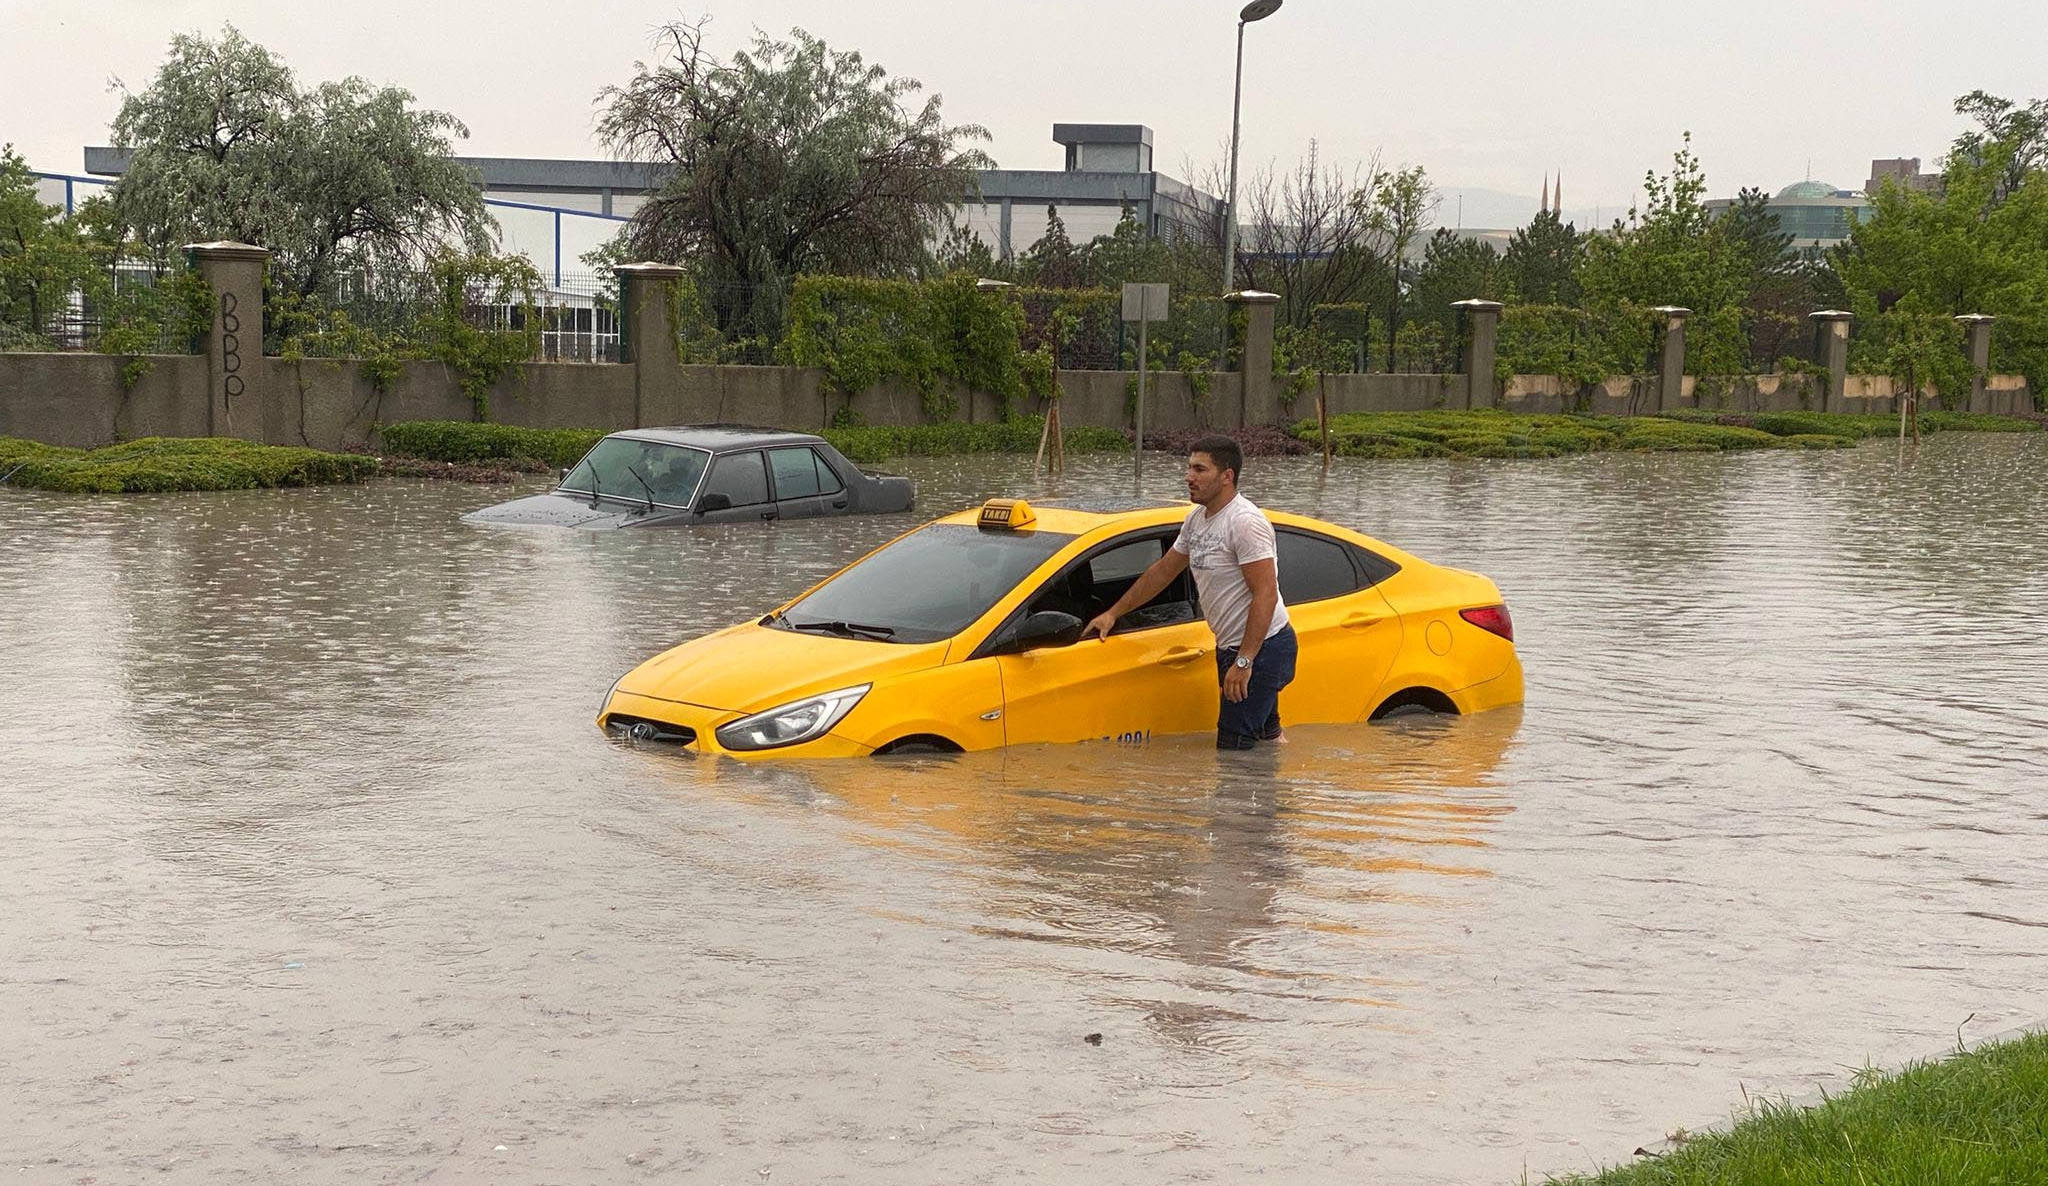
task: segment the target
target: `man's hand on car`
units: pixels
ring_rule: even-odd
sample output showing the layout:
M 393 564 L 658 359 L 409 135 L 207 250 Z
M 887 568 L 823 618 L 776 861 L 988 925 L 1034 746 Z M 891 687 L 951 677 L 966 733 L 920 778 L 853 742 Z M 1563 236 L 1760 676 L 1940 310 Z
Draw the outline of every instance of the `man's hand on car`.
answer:
M 1087 622 L 1081 637 L 1085 640 L 1092 635 L 1105 640 L 1115 627 L 1117 617 L 1114 612 L 1106 611 Z

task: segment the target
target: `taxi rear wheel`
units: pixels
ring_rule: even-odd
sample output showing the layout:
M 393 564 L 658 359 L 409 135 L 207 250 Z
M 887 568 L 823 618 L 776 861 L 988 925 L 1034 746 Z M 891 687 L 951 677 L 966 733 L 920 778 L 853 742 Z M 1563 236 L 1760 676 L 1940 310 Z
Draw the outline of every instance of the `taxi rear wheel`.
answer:
M 1424 687 L 1413 687 L 1394 693 L 1369 715 L 1369 721 L 1379 721 L 1410 715 L 1459 715 L 1456 706 L 1447 695 L 1435 689 Z
M 962 747 L 945 738 L 935 735 L 914 735 L 898 739 L 876 749 L 873 756 L 951 754 L 964 752 Z

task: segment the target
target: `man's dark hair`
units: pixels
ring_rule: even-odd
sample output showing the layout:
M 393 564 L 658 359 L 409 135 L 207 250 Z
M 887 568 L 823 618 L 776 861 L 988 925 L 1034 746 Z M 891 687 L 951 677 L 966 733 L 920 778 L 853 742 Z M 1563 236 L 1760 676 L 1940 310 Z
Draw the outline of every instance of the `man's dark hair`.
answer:
M 1189 447 L 1189 454 L 1206 453 L 1217 468 L 1231 471 L 1234 483 L 1241 483 L 1242 463 L 1242 451 L 1237 442 L 1227 436 L 1211 435 L 1196 439 Z

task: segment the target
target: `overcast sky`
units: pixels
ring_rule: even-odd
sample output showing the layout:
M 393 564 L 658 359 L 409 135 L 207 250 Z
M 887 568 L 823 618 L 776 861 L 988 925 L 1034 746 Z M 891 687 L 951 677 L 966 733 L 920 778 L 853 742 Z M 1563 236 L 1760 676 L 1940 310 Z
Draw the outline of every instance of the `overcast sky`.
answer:
M 1737 0 L 1682 6 L 1627 0 L 1407 4 L 1288 0 L 1281 12 L 1247 31 L 1243 166 L 1294 161 L 1313 137 L 1329 162 L 1421 163 L 1438 184 L 1536 196 L 1546 170 L 1563 170 L 1567 208 L 1627 206 L 1647 168 L 1663 169 L 1688 129 L 1717 195 L 1751 184 L 1774 189 L 1807 176 L 1856 188 L 1874 157 L 1919 156 L 1931 166 L 1959 127 L 1951 101 L 1974 87 L 2021 99 L 2048 92 L 2038 65 L 2048 45 L 2048 4 L 1898 0 Z M 119 100 L 108 79 L 146 86 L 175 31 L 217 32 L 225 20 L 284 57 L 306 83 L 351 74 L 403 87 L 469 125 L 461 154 L 573 158 L 604 155 L 590 135 L 595 91 L 628 78 L 661 21 L 710 12 L 714 45 L 729 50 L 758 27 L 778 36 L 797 25 L 942 94 L 949 118 L 990 128 L 992 153 L 1004 167 L 1059 168 L 1053 121 L 1145 123 L 1155 130 L 1156 165 L 1170 174 L 1223 158 L 1228 130 L 1235 0 L 1024 0 L 976 5 L 928 0 L 769 0 L 682 9 L 613 0 L 495 0 L 491 3 L 361 0 L 332 5 L 292 0 L 0 0 L 0 135 L 43 171 L 82 172 L 81 145 L 103 143 Z

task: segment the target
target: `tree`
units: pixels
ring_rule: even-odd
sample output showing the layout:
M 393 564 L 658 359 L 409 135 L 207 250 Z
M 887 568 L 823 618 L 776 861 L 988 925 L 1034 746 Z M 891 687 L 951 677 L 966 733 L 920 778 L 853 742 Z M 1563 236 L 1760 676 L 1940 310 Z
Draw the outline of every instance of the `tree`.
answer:
M 1865 325 L 1881 325 L 1880 315 L 1895 308 L 1925 315 L 1993 314 L 1999 318 L 1993 338 L 1995 365 L 2024 371 L 2037 392 L 2048 388 L 2048 172 L 2033 170 L 2011 189 L 2007 163 L 2015 150 L 2003 143 L 1987 143 L 1981 158 L 1960 154 L 1950 159 L 1942 193 L 1907 192 L 1889 185 L 1874 197 L 1872 214 L 1853 226 L 1849 240 L 1830 256 L 1850 308 Z
M 475 177 L 449 158 L 452 138 L 467 137 L 465 127 L 445 112 L 416 109 L 411 93 L 350 78 L 301 91 L 284 62 L 228 25 L 219 40 L 180 34 L 150 87 L 126 96 L 113 125 L 114 144 L 135 150 L 129 166 L 110 194 L 113 225 L 161 262 L 187 241 L 229 239 L 259 244 L 273 251 L 275 264 L 299 293 L 312 294 L 342 265 L 413 266 L 456 241 L 472 252 L 488 249 L 491 226 Z
M 1681 305 L 1700 315 L 1739 305 L 1749 288 L 1749 262 L 1725 233 L 1717 233 L 1715 221 L 1702 203 L 1707 181 L 1686 133 L 1684 146 L 1674 155 L 1672 172 L 1662 177 L 1651 171 L 1645 178 L 1646 204 L 1615 223 L 1610 234 L 1589 239 L 1581 279 L 1588 304 Z
M 1427 242 L 1423 259 L 1411 287 L 1412 302 L 1418 318 L 1452 326 L 1455 320 L 1454 302 L 1474 298 L 1496 300 L 1501 295 L 1500 256 L 1490 244 L 1461 237 L 1450 228 L 1438 228 Z
M 1580 298 L 1578 271 L 1583 260 L 1585 237 L 1576 231 L 1575 225 L 1563 222 L 1558 212 L 1544 211 L 1512 235 L 1501 262 L 1500 281 L 1504 299 L 1527 304 L 1576 305 Z
M 1422 167 L 1414 166 L 1377 177 L 1369 198 L 1367 224 L 1379 234 L 1384 258 L 1392 274 L 1387 309 L 1388 357 L 1391 365 L 1396 353 L 1400 327 L 1404 269 L 1406 256 L 1438 203 L 1438 196 Z
M 1152 236 L 1138 221 L 1133 207 L 1128 202 L 1123 205 L 1119 222 L 1112 232 L 1092 240 L 1083 250 L 1088 269 L 1098 285 L 1118 291 L 1123 284 L 1133 282 L 1170 282 L 1169 275 L 1173 268 L 1172 251 L 1168 244 Z
M 1028 283 L 1045 288 L 1076 288 L 1089 286 L 1092 282 L 1088 261 L 1071 240 L 1055 205 L 1047 205 L 1047 226 L 1045 234 L 1019 260 L 1019 272 Z
M 1992 167 L 1995 171 L 1989 199 L 1992 204 L 2000 204 L 2048 161 L 2048 100 L 2035 100 L 2023 106 L 1977 89 L 1955 100 L 1955 113 L 1973 118 L 1979 126 L 1958 136 L 1951 149 L 1950 162 L 1968 168 Z
M 0 148 L 0 349 L 46 349 L 50 321 L 63 309 L 89 269 L 86 250 L 74 226 L 59 217 L 61 209 L 39 201 L 32 173 L 10 144 Z
M 1371 201 L 1379 178 L 1376 162 L 1361 170 L 1322 166 L 1317 143 L 1311 140 L 1307 152 L 1294 170 L 1276 179 L 1270 170 L 1260 172 L 1248 183 L 1238 242 L 1239 268 L 1249 287 L 1273 292 L 1281 298 L 1276 320 L 1283 325 L 1307 328 L 1318 305 L 1360 301 L 1386 292 L 1387 266 L 1379 251 L 1380 231 Z
M 963 271 L 974 277 L 1009 281 L 1014 279 L 1015 269 L 1011 262 L 999 259 L 993 249 L 968 227 L 956 223 L 952 225 L 933 251 L 931 265 L 920 274 L 920 278 L 931 279 Z
M 932 232 L 976 192 L 975 170 L 990 162 L 974 145 L 989 138 L 980 126 L 945 124 L 937 95 L 912 111 L 904 102 L 922 88 L 915 80 L 892 77 L 854 51 L 835 51 L 800 29 L 785 43 L 757 33 L 751 47 L 722 60 L 706 47 L 703 22 L 670 24 L 656 38 L 665 56 L 653 66 L 638 62 L 632 81 L 600 92 L 599 136 L 619 155 L 668 167 L 663 185 L 634 215 L 630 228 L 635 255 L 696 266 L 727 333 L 775 333 L 781 324 L 781 293 L 791 277 L 808 272 L 877 276 L 912 276 L 929 256 Z

